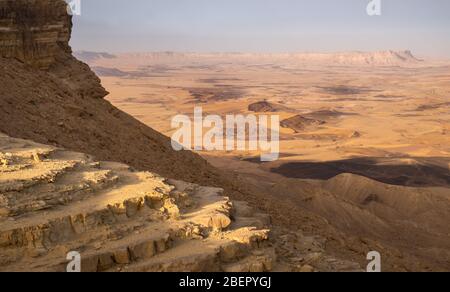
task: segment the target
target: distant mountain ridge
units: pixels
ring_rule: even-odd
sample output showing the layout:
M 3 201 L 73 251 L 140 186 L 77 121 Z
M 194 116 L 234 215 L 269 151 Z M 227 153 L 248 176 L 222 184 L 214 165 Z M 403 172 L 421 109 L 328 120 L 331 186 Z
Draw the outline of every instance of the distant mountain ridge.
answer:
M 214 63 L 230 62 L 249 63 L 268 63 L 272 62 L 283 63 L 293 63 L 311 65 L 362 66 L 397 66 L 420 65 L 425 61 L 416 57 L 410 50 L 398 51 L 389 50 L 387 51 L 365 52 L 314 53 L 225 53 L 163 52 L 124 53 L 116 55 L 112 55 L 107 53 L 83 52 L 76 52 L 75 56 L 92 65 L 98 65 L 100 61 L 103 66 L 110 61 L 114 62 L 114 59 L 120 59 L 130 64 L 141 63 L 147 64 L 164 63 L 187 63 L 200 61 Z
M 111 59 L 116 58 L 116 56 L 112 54 L 105 52 L 99 52 L 81 51 L 76 51 L 75 53 L 74 51 L 74 56 L 78 59 L 84 62 L 91 62 L 102 58 Z

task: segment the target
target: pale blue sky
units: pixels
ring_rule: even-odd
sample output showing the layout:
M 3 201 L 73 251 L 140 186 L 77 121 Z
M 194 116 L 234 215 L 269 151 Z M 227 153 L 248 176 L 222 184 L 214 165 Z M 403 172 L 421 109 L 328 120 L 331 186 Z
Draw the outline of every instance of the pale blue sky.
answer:
M 71 43 L 75 50 L 86 50 L 116 52 L 144 51 L 249 52 L 281 52 L 373 50 L 400 49 L 410 49 L 419 56 L 444 56 L 450 59 L 450 0 L 382 0 L 382 16 L 369 17 L 366 13 L 366 6 L 371 0 L 179 0 L 82 0 L 82 16 L 75 16 L 73 37 Z

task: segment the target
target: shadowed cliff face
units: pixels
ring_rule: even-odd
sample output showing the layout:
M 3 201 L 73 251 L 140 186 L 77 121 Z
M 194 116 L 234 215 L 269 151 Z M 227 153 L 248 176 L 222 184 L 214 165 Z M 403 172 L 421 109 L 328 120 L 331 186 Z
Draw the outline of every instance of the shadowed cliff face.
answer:
M 67 3 L 62 0 L 0 0 L 0 57 L 16 59 L 36 69 L 45 70 L 65 84 L 72 91 L 83 97 L 102 98 L 108 94 L 100 84 L 100 81 L 87 65 L 77 60 L 71 55 L 72 51 L 69 43 L 72 27 L 72 18 L 67 12 Z
M 62 53 L 71 53 L 69 42 L 72 25 L 71 17 L 67 14 L 67 4 L 62 0 L 0 0 L 0 55 L 4 57 L 14 57 L 28 64 L 41 68 L 47 68 L 54 63 L 57 56 Z

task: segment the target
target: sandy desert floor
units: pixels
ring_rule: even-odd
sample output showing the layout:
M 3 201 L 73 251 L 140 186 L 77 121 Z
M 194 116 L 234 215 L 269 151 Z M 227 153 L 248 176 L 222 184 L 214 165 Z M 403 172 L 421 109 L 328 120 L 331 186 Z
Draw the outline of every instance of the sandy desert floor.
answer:
M 218 168 L 238 173 L 257 189 L 281 200 L 292 200 L 303 210 L 307 210 L 326 218 L 331 225 L 353 236 L 372 239 L 393 247 L 419 260 L 420 264 L 405 269 L 450 270 L 450 63 L 424 63 L 408 66 L 307 65 L 300 63 L 253 58 L 247 61 L 230 55 L 213 58 L 179 56 L 168 54 L 126 54 L 115 57 L 103 56 L 87 60 L 109 92 L 108 100 L 144 123 L 169 136 L 173 133 L 170 120 L 177 114 L 192 115 L 194 106 L 202 106 L 205 112 L 224 116 L 228 114 L 268 114 L 249 111 L 249 105 L 259 103 L 264 105 L 266 111 L 290 122 L 281 128 L 280 160 L 261 164 L 255 152 L 198 152 Z

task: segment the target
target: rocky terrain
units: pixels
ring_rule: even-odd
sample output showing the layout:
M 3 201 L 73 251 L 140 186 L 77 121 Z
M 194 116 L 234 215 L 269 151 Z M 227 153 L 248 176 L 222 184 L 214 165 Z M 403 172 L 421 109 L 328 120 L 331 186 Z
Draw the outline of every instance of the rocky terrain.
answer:
M 0 270 L 60 271 L 65 269 L 67 251 L 81 251 L 84 271 L 360 271 L 367 263 L 366 254 L 374 250 L 382 253 L 382 271 L 443 271 L 450 269 L 450 240 L 447 227 L 450 216 L 449 191 L 450 142 L 447 105 L 449 77 L 447 63 L 435 65 L 415 58 L 410 51 L 360 52 L 325 54 L 212 54 L 152 53 L 112 55 L 107 53 L 79 52 L 77 56 L 88 62 L 100 75 L 109 94 L 89 67 L 72 56 L 69 42 L 72 23 L 62 0 L 34 1 L 28 0 L 0 1 L 0 157 Z M 268 163 L 252 160 L 256 153 L 211 153 L 173 152 L 170 141 L 170 118 L 177 114 L 191 113 L 195 103 L 200 103 L 206 112 L 224 116 L 231 113 L 277 113 L 282 120 L 280 161 Z
M 307 128 L 312 127 L 317 127 L 321 125 L 325 124 L 325 122 L 321 120 L 314 119 L 308 118 L 305 117 L 300 115 L 296 115 L 296 116 L 286 119 L 280 122 L 280 125 L 285 128 L 288 128 L 292 130 L 297 133 L 301 132 Z
M 262 212 L 264 200 L 236 176 L 216 169 L 198 155 L 188 151 L 176 152 L 171 149 L 170 139 L 113 106 L 103 98 L 108 94 L 88 66 L 72 56 L 69 41 L 72 23 L 63 0 L 34 1 L 33 0 L 0 1 L 0 133 L 0 271 L 63 271 L 67 263 L 66 256 L 71 250 L 82 253 L 82 271 L 360 271 L 360 265 L 351 260 L 344 260 L 327 249 L 327 238 L 297 229 L 285 228 L 279 225 L 280 219 L 272 216 L 279 211 Z M 97 58 L 108 59 L 112 56 L 103 54 Z
M 96 162 L 91 156 L 0 135 L 0 148 L 2 160 L 0 171 L 0 271 L 65 271 L 67 253 L 73 250 L 82 254 L 82 272 L 109 271 L 223 271 L 260 272 L 272 270 L 276 261 L 275 250 L 268 242 L 270 218 L 266 215 L 255 212 L 244 202 L 232 202 L 222 194 L 224 190 L 177 181 L 164 179 L 153 173 L 136 171 L 126 165 L 112 162 Z
M 291 271 L 311 272 L 316 271 L 362 271 L 358 264 L 350 261 L 340 260 L 325 254 L 324 245 L 326 239 L 316 236 L 307 236 L 299 232 L 282 231 L 278 228 L 271 231 L 271 217 L 254 209 L 247 202 L 230 200 L 221 189 L 163 178 L 154 173 L 137 171 L 125 164 L 114 162 L 97 162 L 92 156 L 0 134 L 0 271 L 65 271 L 68 262 L 66 258 L 69 253 L 75 251 L 81 254 L 81 272 L 121 271 L 126 272 L 140 271 L 243 272 Z
M 267 101 L 259 101 L 261 102 L 256 102 L 249 105 L 248 108 L 249 111 L 259 113 L 282 112 L 288 112 L 291 110 L 290 109 L 282 105 L 271 103 Z

